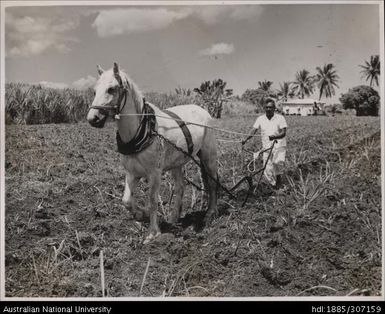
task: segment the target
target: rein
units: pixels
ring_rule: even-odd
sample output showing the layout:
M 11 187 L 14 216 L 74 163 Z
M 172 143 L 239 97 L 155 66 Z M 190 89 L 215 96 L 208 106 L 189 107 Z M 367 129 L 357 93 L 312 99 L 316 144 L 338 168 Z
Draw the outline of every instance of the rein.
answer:
M 260 137 L 259 135 L 255 135 L 251 134 L 232 131 L 203 124 L 187 121 L 170 117 L 165 116 L 163 115 L 159 115 L 155 114 L 155 117 L 172 120 L 178 122 L 183 122 L 187 125 L 194 125 L 210 129 L 217 131 L 235 135 L 244 136 L 256 137 Z M 135 114 L 119 114 L 119 117 L 124 116 L 139 116 L 144 115 L 139 113 Z M 240 140 L 236 140 L 222 139 L 222 141 L 231 142 L 241 142 Z
M 192 155 L 192 143 L 189 143 L 189 139 L 192 140 L 189 131 L 186 137 L 186 124 L 190 124 L 234 134 L 241 135 L 250 135 L 242 133 L 230 131 L 196 123 L 188 122 L 182 120 L 171 112 L 166 111 L 170 118 L 163 116 L 156 115 L 153 108 L 143 99 L 143 107 L 141 113 L 133 114 L 121 114 L 122 111 L 126 104 L 127 96 L 127 89 L 123 86 L 121 77 L 118 73 L 114 73 L 115 77 L 119 84 L 119 98 L 116 106 L 90 106 L 89 109 L 99 109 L 104 115 L 108 115 L 111 110 L 114 114 L 114 119 L 119 120 L 121 116 L 141 116 L 138 128 L 133 138 L 127 143 L 123 142 L 118 131 L 116 133 L 116 137 L 118 152 L 124 155 L 130 155 L 139 153 L 151 145 L 156 137 L 162 139 L 187 156 L 199 166 L 201 166 Z M 157 126 L 156 117 L 171 119 L 177 122 L 184 134 L 188 145 L 188 153 L 157 132 L 156 127 Z M 262 169 L 250 171 L 252 173 L 244 177 L 239 181 L 232 188 L 228 189 L 219 182 L 218 172 L 215 178 L 208 174 L 209 177 L 216 182 L 218 186 L 228 194 L 232 199 L 236 199 L 232 192 L 238 188 L 244 181 L 247 181 L 249 188 L 245 199 L 242 205 L 243 208 L 252 192 L 253 182 L 253 178 L 256 174 L 261 173 L 257 186 L 258 187 L 267 164 L 267 162 L 270 158 L 272 151 L 276 141 L 274 141 L 271 147 L 258 153 L 269 151 L 269 155 Z

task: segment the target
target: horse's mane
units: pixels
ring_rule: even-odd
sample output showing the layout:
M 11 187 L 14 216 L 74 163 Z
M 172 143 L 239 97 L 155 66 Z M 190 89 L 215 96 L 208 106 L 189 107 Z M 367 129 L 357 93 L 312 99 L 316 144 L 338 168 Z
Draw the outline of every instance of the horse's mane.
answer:
M 121 70 L 120 73 L 123 83 L 124 87 L 131 91 L 132 98 L 134 102 L 135 108 L 138 113 L 142 112 L 143 106 L 143 94 L 135 83 L 125 72 Z

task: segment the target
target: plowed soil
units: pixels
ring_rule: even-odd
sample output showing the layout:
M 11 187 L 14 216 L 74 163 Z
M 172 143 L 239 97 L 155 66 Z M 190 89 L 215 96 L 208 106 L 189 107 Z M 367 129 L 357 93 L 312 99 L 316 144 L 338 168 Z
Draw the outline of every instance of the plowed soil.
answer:
M 108 123 L 104 129 L 95 129 L 84 123 L 74 124 L 21 126 L 17 125 L 6 126 L 5 236 L 6 297 L 102 297 L 101 268 L 101 251 L 103 255 L 105 295 L 111 297 L 172 297 L 176 296 L 191 297 L 340 296 L 381 296 L 382 260 L 381 144 L 379 118 L 337 116 L 333 117 L 288 117 L 288 151 L 283 190 L 273 190 L 262 180 L 244 207 L 240 207 L 246 195 L 246 185 L 237 190 L 237 200 L 231 200 L 221 192 L 218 215 L 208 228 L 201 228 L 206 205 L 201 192 L 190 185 L 186 187 L 182 216 L 177 226 L 170 226 L 167 222 L 172 184 L 166 174 L 162 183 L 159 215 L 161 220 L 162 235 L 149 244 L 143 245 L 149 221 L 136 221 L 122 204 L 124 174 L 116 148 L 114 123 Z M 229 188 L 247 173 L 242 167 L 250 158 L 247 154 L 242 157 L 240 143 L 220 141 L 219 152 L 220 181 Z M 218 127 L 247 133 L 255 118 L 228 117 L 217 121 Z M 142 181 L 135 196 L 140 206 L 145 206 L 147 187 Z M 185 172 L 190 181 L 201 184 L 194 165 L 188 165 Z M 247 148 L 257 150 L 260 143 L 256 140 Z M 218 137 L 224 139 L 227 135 L 218 133 Z

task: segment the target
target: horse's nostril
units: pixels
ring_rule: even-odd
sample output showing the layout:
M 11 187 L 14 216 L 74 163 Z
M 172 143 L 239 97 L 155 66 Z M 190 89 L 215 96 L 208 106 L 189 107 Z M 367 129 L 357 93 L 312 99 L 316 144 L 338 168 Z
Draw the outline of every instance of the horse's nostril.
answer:
M 91 126 L 95 127 L 100 128 L 104 127 L 105 122 L 107 118 L 108 117 L 100 117 L 96 116 L 91 119 L 93 120 L 89 120 L 89 122 L 91 125 Z

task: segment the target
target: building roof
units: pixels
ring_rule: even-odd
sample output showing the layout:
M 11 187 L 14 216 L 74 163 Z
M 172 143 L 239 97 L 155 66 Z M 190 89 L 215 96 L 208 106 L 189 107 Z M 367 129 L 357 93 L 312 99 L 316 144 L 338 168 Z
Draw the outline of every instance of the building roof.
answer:
M 288 105 L 286 104 L 295 105 L 314 105 L 314 103 L 321 104 L 325 104 L 322 102 L 318 101 L 314 99 L 307 98 L 305 99 L 289 99 L 285 102 L 282 103 L 282 105 Z

